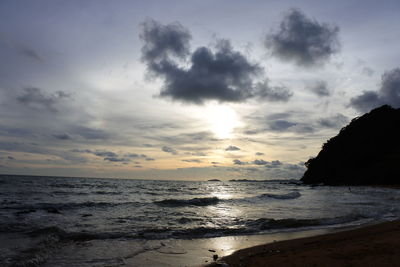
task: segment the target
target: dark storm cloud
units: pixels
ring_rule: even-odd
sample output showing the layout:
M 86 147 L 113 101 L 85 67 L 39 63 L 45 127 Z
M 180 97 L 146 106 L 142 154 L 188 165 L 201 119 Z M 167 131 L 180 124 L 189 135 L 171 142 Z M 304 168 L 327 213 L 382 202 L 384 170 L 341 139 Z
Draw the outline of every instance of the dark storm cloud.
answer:
M 330 117 L 322 118 L 319 120 L 318 121 L 319 125 L 323 127 L 336 129 L 337 128 L 343 127 L 347 122 L 348 124 L 349 119 L 345 116 L 344 115 L 339 113 L 334 116 Z
M 267 48 L 271 50 L 273 55 L 285 61 L 291 61 L 296 63 L 297 65 L 309 67 L 323 63 L 329 59 L 331 55 L 339 51 L 340 45 L 338 38 L 339 28 L 325 23 L 320 23 L 313 19 L 307 17 L 298 9 L 291 9 L 286 15 L 277 30 L 267 36 L 265 44 Z
M 367 112 L 374 108 L 384 104 L 388 104 L 395 108 L 400 108 L 400 68 L 396 68 L 386 72 L 382 76 L 381 85 L 378 91 L 365 91 L 360 95 L 351 99 L 349 105 L 361 112 Z
M 170 153 L 173 155 L 177 155 L 178 153 L 176 150 L 171 147 L 165 146 L 164 146 L 160 149 L 165 152 Z
M 227 151 L 236 151 L 240 150 L 240 148 L 236 146 L 231 146 L 233 145 L 229 146 L 224 150 Z
M 255 63 L 251 63 L 242 53 L 235 51 L 228 40 L 219 40 L 214 51 L 207 47 L 200 47 L 190 54 L 189 47 L 190 33 L 178 23 L 163 25 L 151 19 L 142 24 L 143 31 L 140 37 L 145 43 L 142 49 L 142 60 L 146 63 L 150 73 L 164 80 L 164 84 L 159 96 L 188 103 L 201 104 L 209 100 L 216 100 L 222 102 L 240 102 L 252 98 L 274 101 L 286 101 L 293 95 L 284 87 L 272 87 L 266 82 L 254 82 L 263 72 L 263 68 Z M 175 59 L 184 61 L 188 68 L 181 67 Z
M 318 96 L 321 97 L 331 96 L 331 92 L 326 81 L 319 80 L 321 81 L 317 81 L 313 84 L 311 86 L 309 89 L 311 89 L 309 90 Z
M 33 87 L 29 87 L 24 89 L 22 94 L 17 97 L 17 101 L 22 104 L 32 109 L 47 110 L 52 112 L 56 112 L 57 110 L 55 106 L 62 98 L 68 98 L 69 94 L 58 90 L 55 94 L 51 95 L 43 93 L 40 88 Z

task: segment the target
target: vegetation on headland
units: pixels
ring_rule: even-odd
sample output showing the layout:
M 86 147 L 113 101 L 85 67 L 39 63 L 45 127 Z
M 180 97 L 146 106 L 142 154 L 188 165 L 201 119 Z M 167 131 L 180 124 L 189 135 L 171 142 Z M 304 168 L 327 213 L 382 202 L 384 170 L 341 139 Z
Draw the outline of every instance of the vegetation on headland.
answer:
M 384 105 L 352 120 L 350 124 L 341 129 L 338 135 L 328 140 L 323 146 L 317 157 L 312 158 L 305 163 L 307 169 L 300 181 L 304 183 L 309 184 L 342 185 L 400 185 L 400 109 L 395 109 L 387 105 Z

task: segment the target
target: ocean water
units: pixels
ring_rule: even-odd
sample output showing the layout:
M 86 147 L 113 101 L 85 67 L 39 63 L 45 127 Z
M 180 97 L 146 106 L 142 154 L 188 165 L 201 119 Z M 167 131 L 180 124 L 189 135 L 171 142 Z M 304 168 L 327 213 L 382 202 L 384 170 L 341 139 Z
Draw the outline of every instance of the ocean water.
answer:
M 384 188 L 360 187 L 311 187 L 287 181 L 265 181 L 261 182 L 241 181 L 214 182 L 196 181 L 171 181 L 50 177 L 12 176 L 2 175 L 0 179 L 0 266 L 122 266 L 129 262 L 135 266 L 135 257 L 151 249 L 166 254 L 179 254 L 184 252 L 182 248 L 176 248 L 169 251 L 165 244 L 182 240 L 192 240 L 225 236 L 250 235 L 347 226 L 397 219 L 400 215 L 400 190 Z

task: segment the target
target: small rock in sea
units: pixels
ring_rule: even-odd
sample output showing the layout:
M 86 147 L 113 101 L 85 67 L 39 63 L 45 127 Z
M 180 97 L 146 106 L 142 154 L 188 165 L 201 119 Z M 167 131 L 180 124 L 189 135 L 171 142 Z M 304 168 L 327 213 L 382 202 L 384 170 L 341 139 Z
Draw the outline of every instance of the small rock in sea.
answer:
M 210 249 L 207 251 L 215 253 L 216 251 L 217 250 Z
M 161 246 L 166 246 L 165 243 L 161 242 L 161 244 L 160 242 Z
M 213 255 L 213 260 L 216 261 L 218 259 L 218 255 L 216 254 Z

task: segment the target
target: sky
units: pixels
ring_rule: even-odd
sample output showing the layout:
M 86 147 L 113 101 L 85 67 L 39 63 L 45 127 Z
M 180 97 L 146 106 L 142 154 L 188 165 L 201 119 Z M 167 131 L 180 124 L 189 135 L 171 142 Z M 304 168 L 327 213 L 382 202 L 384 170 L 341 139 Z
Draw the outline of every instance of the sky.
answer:
M 317 155 L 324 143 L 354 118 L 384 104 L 400 107 L 400 64 L 399 59 L 400 5 L 399 1 L 255 1 L 209 0 L 173 1 L 118 1 L 86 0 L 42 1 L 2 0 L 0 6 L 0 173 L 11 174 L 154 179 L 200 180 L 213 179 L 296 179 L 301 177 L 305 169 L 304 162 Z

